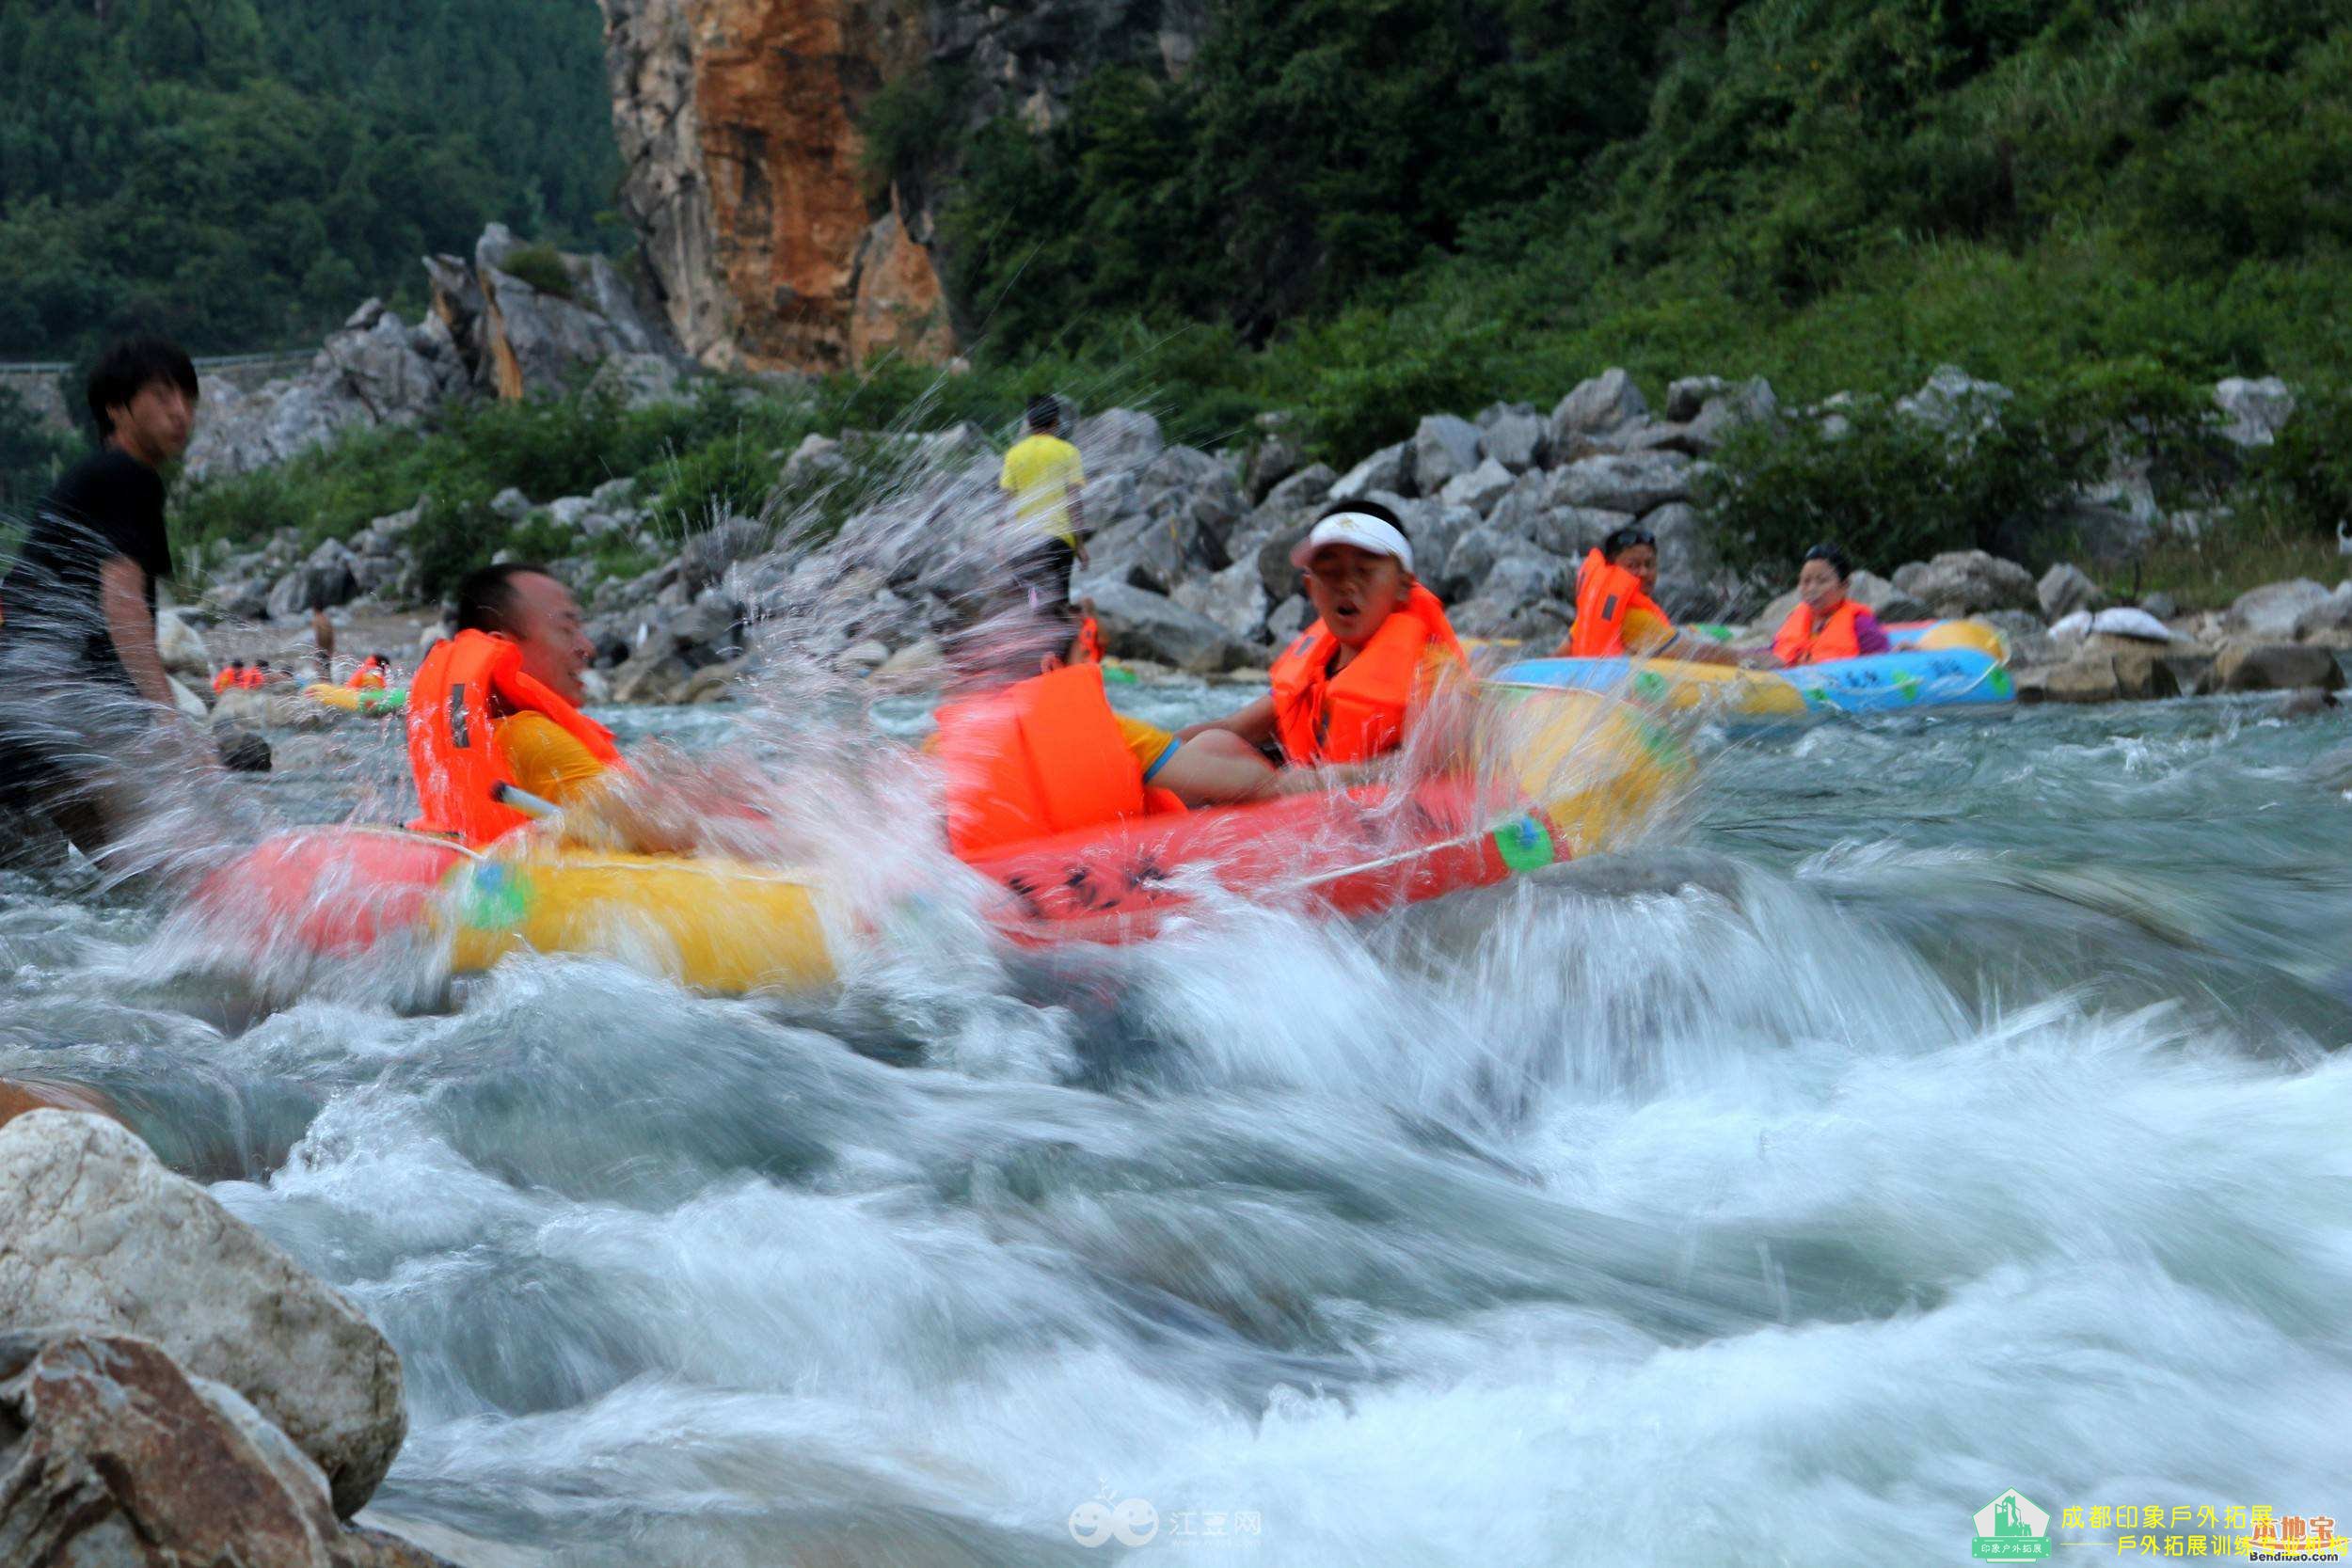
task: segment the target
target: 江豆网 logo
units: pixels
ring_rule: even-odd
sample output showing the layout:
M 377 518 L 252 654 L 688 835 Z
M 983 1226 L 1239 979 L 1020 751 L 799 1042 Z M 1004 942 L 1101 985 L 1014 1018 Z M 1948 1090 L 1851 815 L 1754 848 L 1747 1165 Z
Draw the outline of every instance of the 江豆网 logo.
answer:
M 2047 1558 L 2052 1546 L 2047 1535 L 2050 1516 L 2011 1488 L 1974 1515 L 1976 1533 L 1972 1548 L 1973 1558 L 1994 1561 L 2024 1561 Z

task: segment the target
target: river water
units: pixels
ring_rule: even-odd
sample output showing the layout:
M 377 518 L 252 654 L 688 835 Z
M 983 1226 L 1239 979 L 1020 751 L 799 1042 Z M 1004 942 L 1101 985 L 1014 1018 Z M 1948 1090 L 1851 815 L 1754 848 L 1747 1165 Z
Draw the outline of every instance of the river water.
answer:
M 2052 1534 L 2115 1554 L 2113 1515 L 2235 1508 L 2352 1519 L 2352 1061 L 2333 1050 L 2352 1035 L 2352 723 L 2230 702 L 2187 703 L 1827 728 L 1771 741 L 1708 739 L 1692 799 L 1626 851 L 1357 926 L 1227 909 L 1136 948 L 1019 958 L 951 935 L 819 997 L 701 999 L 600 960 L 517 960 L 425 1007 L 328 986 L 273 1010 L 187 973 L 159 978 L 157 899 L 56 871 L 0 879 L 0 1069 L 101 1085 L 170 1161 L 366 1306 L 403 1354 L 413 1430 L 374 1510 L 479 1563 L 1966 1563 L 1978 1511 L 2012 1486 L 2051 1515 Z M 264 817 L 329 820 L 398 764 L 385 729 L 280 737 L 280 772 L 237 786 Z M 621 713 L 624 735 L 722 746 L 724 708 Z M 1165 721 L 1216 712 L 1236 694 L 1181 685 L 1125 691 L 1122 703 Z

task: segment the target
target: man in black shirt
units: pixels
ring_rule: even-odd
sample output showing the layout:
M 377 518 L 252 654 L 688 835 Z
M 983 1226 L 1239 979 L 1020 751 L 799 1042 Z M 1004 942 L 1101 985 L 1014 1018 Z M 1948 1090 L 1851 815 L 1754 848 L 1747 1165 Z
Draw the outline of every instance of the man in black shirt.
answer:
M 164 517 L 165 485 L 158 469 L 183 453 L 192 432 L 199 385 L 188 356 L 161 339 L 137 339 L 115 344 L 98 362 L 88 382 L 88 404 L 101 436 L 101 449 L 66 473 L 31 519 L 16 561 L 0 588 L 0 794 L 47 812 L 86 849 L 107 835 L 103 816 L 90 811 L 91 768 L 104 764 L 113 740 L 134 739 L 176 707 L 155 644 L 156 585 L 173 571 Z

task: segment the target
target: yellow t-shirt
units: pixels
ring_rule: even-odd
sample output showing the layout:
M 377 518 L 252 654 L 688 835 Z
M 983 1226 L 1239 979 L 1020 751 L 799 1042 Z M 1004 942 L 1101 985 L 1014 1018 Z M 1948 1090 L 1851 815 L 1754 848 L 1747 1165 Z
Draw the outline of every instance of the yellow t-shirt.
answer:
M 1640 655 L 1653 652 L 1669 644 L 1677 636 L 1675 626 L 1637 606 L 1628 610 L 1621 627 L 1624 645 L 1629 654 Z
M 1057 436 L 1041 433 L 1028 436 L 1006 451 L 999 487 L 1013 497 L 1016 518 L 1025 527 L 1058 538 L 1074 548 L 1077 542 L 1069 515 L 1069 499 L 1084 486 L 1085 478 L 1077 449 Z
M 579 740 L 547 715 L 529 711 L 513 714 L 496 723 L 495 736 L 518 788 L 558 806 L 570 806 L 582 799 L 602 777 L 605 766 Z

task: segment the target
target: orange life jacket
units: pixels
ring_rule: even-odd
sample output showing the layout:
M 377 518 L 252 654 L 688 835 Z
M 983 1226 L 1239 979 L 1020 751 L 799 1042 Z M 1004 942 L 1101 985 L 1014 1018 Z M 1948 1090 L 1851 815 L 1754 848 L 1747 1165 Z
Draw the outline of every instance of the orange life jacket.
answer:
M 1393 748 L 1402 737 L 1407 711 L 1415 700 L 1423 656 L 1433 642 L 1459 660 L 1466 657 L 1437 596 L 1416 582 L 1404 605 L 1390 615 L 1351 662 L 1335 676 L 1328 670 L 1340 644 L 1320 619 L 1305 630 L 1276 661 L 1270 674 L 1277 734 L 1288 760 L 1295 766 L 1361 762 Z
M 238 680 L 238 672 L 227 667 L 216 672 L 213 679 L 212 689 L 217 695 L 231 688 Z
M 259 666 L 249 667 L 237 678 L 236 685 L 242 689 L 261 689 L 264 684 L 265 678 L 264 673 Z
M 469 629 L 434 645 L 411 683 L 405 719 L 408 751 L 421 808 L 412 830 L 453 837 L 478 847 L 528 822 L 528 816 L 496 800 L 496 786 L 516 782 L 495 735 L 496 722 L 512 712 L 541 713 L 569 733 L 608 767 L 623 766 L 611 734 L 521 669 L 521 649 L 509 638 Z
M 1784 622 L 1774 638 L 1773 651 L 1785 664 L 1790 666 L 1858 657 L 1862 654 L 1855 624 L 1865 608 L 1852 599 L 1844 599 L 1815 627 L 1812 608 L 1801 602 Z
M 357 669 L 346 684 L 351 689 L 382 689 L 386 684 L 383 673 L 383 666 L 372 657 Z
M 932 749 L 946 771 L 946 833 L 952 852 L 971 860 L 1004 846 L 1149 814 L 1185 809 L 1175 794 L 1144 784 L 1141 767 L 1129 750 L 1108 703 L 1098 666 L 1073 665 L 1016 683 L 1001 690 L 944 705 L 938 711 L 938 734 Z
M 1631 610 L 1639 608 L 1671 628 L 1672 622 L 1642 588 L 1640 578 L 1629 570 L 1607 562 L 1597 547 L 1590 551 L 1580 571 L 1575 619 L 1569 640 L 1569 656 L 1579 657 L 1622 657 L 1627 651 L 1623 636 L 1625 621 Z
M 1100 666 L 1104 660 L 1106 650 L 1098 621 L 1090 614 L 1083 618 L 1077 640 L 1080 661 Z

